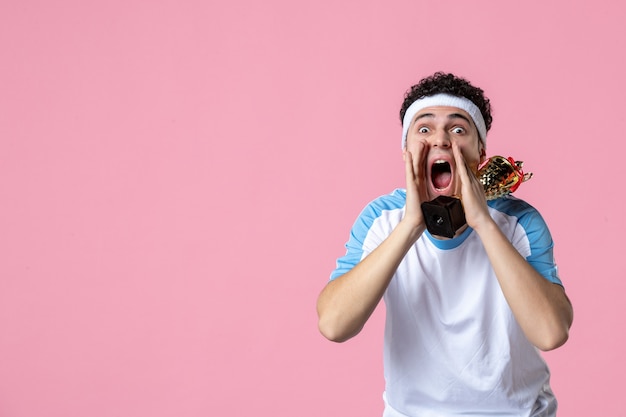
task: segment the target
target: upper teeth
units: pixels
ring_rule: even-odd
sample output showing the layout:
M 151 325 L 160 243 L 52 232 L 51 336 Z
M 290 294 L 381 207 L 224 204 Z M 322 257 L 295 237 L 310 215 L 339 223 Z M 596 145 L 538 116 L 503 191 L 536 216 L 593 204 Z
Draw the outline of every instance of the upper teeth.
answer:
M 435 163 L 434 164 L 448 163 L 446 161 L 442 160 L 437 160 L 433 162 Z

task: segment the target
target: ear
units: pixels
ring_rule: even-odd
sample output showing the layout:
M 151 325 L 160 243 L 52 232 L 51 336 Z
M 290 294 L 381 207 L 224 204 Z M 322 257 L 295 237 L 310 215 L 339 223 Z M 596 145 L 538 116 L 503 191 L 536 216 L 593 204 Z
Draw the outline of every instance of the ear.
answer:
M 483 144 L 481 143 L 480 142 L 479 147 L 480 161 L 481 163 L 485 161 L 486 159 L 486 150 Z

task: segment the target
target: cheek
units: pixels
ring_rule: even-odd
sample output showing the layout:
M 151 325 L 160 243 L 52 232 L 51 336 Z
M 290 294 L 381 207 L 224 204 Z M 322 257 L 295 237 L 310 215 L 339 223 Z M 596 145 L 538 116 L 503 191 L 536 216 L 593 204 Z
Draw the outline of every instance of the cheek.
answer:
M 459 148 L 461 152 L 466 159 L 479 159 L 480 157 L 480 150 L 474 146 L 462 145 L 460 145 Z
M 419 150 L 417 149 L 423 149 L 423 148 L 426 144 L 424 141 L 418 138 L 412 137 L 410 135 L 408 136 L 406 146 L 407 150 L 414 154 Z
M 476 170 L 478 166 L 485 158 L 484 153 L 474 148 L 470 149 L 465 149 L 461 148 L 461 151 L 467 164 L 473 169 Z

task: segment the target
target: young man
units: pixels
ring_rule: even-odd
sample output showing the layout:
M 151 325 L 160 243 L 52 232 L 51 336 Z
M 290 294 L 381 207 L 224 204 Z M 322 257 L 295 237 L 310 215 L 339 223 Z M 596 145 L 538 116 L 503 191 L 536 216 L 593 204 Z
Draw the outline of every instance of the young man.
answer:
M 552 350 L 566 342 L 574 314 L 557 272 L 551 235 L 540 214 L 527 203 L 510 195 L 487 201 L 481 184 L 475 174 L 480 163 L 485 160 L 487 132 L 491 125 L 490 103 L 479 88 L 452 74 L 436 73 L 420 81 L 407 92 L 400 114 L 403 125 L 402 141 L 406 178 L 406 190 L 400 189 L 374 200 L 364 209 L 353 226 L 345 255 L 337 260 L 337 267 L 318 299 L 319 329 L 331 341 L 342 342 L 358 334 L 383 296 L 387 310 L 384 347 L 385 381 L 385 417 L 470 415 L 477 416 L 555 416 L 556 402 L 549 385 L 549 371 L 538 350 Z M 420 204 L 440 195 L 461 197 L 467 223 L 451 239 L 432 235 L 426 228 Z

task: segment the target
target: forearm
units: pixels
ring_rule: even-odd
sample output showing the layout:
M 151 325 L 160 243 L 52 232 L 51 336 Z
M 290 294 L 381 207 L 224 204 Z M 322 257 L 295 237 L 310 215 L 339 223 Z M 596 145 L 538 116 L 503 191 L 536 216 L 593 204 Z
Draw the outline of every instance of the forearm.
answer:
M 394 230 L 379 246 L 351 270 L 342 276 L 328 283 L 319 296 L 317 304 L 317 309 L 319 320 L 318 325 L 322 334 L 330 340 L 341 342 L 349 339 L 359 333 L 379 303 L 396 270 L 409 249 L 419 237 L 424 230 L 423 226 L 416 227 L 409 225 L 407 221 L 402 221 Z
M 520 254 L 506 238 L 494 222 L 489 222 L 478 231 L 504 295 L 516 319 L 529 341 L 542 350 L 550 350 L 561 346 L 567 339 L 573 316 L 572 306 L 562 287 L 547 280 L 536 271 Z

